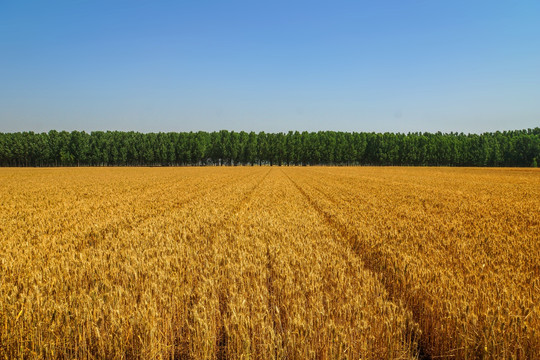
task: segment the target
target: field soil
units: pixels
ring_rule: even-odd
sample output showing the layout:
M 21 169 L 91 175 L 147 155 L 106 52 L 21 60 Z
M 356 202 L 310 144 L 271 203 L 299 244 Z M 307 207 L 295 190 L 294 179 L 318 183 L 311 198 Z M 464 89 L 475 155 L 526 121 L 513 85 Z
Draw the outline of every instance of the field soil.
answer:
M 360 167 L 260 167 L 148 168 L 0 168 L 0 359 L 416 359 L 538 359 L 540 355 L 540 170 L 529 169 Z

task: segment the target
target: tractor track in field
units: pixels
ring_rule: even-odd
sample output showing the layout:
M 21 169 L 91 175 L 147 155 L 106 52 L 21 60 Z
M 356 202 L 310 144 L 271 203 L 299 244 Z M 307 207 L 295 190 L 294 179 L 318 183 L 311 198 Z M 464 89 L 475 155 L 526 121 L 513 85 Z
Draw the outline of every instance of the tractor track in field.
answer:
M 266 280 L 266 286 L 268 294 L 268 310 L 272 319 L 272 326 L 275 334 L 279 334 L 284 342 L 283 346 L 284 350 L 288 347 L 284 344 L 288 341 L 283 335 L 285 332 L 283 324 L 285 320 L 281 317 L 286 313 L 275 299 L 276 293 L 275 279 L 276 275 L 275 265 L 276 259 L 275 261 L 276 256 L 270 250 L 270 246 L 267 239 L 266 248 L 266 269 L 268 273 Z M 256 191 L 261 186 L 265 179 L 269 176 L 273 169 L 271 166 L 270 168 L 263 177 L 246 195 L 239 203 L 233 212 L 231 212 L 231 216 L 222 223 L 224 223 L 232 218 L 245 206 L 249 204 L 252 199 L 253 195 Z M 278 349 L 275 348 L 274 358 L 279 358 Z M 218 359 L 225 359 L 224 357 L 220 357 L 218 352 Z
M 336 231 L 345 245 L 350 247 L 357 256 L 361 258 L 365 269 L 374 274 L 378 274 L 381 280 L 381 284 L 385 287 L 387 293 L 390 301 L 397 305 L 398 303 L 405 304 L 399 295 L 394 292 L 387 282 L 389 281 L 385 273 L 370 265 L 369 253 L 361 251 L 359 247 L 355 245 L 356 239 L 354 235 L 348 232 L 345 226 L 331 214 L 326 211 L 292 178 L 286 172 L 281 170 L 293 185 L 303 196 L 309 204 L 319 215 L 323 220 L 324 224 L 328 227 Z M 417 339 L 418 345 L 416 349 L 419 359 L 424 360 L 431 360 L 432 358 L 426 351 L 422 345 L 424 334 L 412 333 L 408 336 L 412 339 Z M 319 189 L 314 187 L 317 191 L 331 202 L 336 204 L 337 200 L 333 199 L 330 195 Z M 418 320 L 412 310 L 405 307 L 413 316 L 413 321 L 418 323 Z
M 268 176 L 272 169 L 271 167 L 256 184 L 250 189 L 246 193 L 237 204 L 229 213 L 228 215 L 224 217 L 218 222 L 213 224 L 212 227 L 213 230 L 217 230 L 226 223 L 231 220 L 239 213 L 241 209 L 249 203 L 252 197 L 252 196 Z
M 239 212 L 250 202 L 253 195 L 272 171 L 271 167 L 244 195 L 230 211 L 218 221 L 208 225 L 207 229 L 209 229 L 202 234 L 206 237 L 206 246 L 211 247 L 213 246 L 218 233 L 227 222 L 234 222 Z M 224 323 L 220 323 L 218 328 L 215 341 L 216 351 L 215 355 L 217 360 L 222 360 L 227 359 L 226 352 L 228 344 L 227 330 Z M 228 294 L 223 291 L 223 289 L 219 289 L 217 294 L 219 304 L 218 309 L 221 319 L 226 318 L 228 311 L 228 306 L 229 298 Z

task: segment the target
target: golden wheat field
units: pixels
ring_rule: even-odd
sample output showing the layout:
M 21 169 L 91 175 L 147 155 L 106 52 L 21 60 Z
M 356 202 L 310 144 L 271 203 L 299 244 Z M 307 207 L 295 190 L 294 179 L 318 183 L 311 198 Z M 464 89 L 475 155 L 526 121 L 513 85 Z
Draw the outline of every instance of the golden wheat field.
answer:
M 0 359 L 8 359 L 504 359 L 540 359 L 540 170 L 528 169 L 269 167 L 203 168 L 100 168 L 0 169 Z

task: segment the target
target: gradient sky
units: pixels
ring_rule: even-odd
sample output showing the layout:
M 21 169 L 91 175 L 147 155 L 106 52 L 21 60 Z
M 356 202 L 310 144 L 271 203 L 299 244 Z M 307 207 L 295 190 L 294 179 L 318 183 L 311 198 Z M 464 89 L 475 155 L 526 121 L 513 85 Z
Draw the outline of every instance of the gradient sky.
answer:
M 394 1 L 154 1 L 131 0 L 53 1 L 0 0 L 0 132 L 61 130 L 212 131 L 219 129 L 274 132 L 293 130 L 476 132 L 540 127 L 540 1 L 458 1 L 454 0 Z

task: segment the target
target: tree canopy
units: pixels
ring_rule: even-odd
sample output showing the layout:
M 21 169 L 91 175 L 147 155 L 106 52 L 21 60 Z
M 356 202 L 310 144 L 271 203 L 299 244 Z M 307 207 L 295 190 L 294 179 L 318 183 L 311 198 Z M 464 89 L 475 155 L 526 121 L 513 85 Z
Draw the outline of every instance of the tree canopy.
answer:
M 395 133 L 337 132 L 333 131 L 272 133 L 239 132 L 223 130 L 216 132 L 187 132 L 147 133 L 114 131 L 72 132 L 51 130 L 47 133 L 21 132 L 15 133 L 0 133 L 0 166 L 156 166 L 211 165 L 392 165 L 419 166 L 516 166 L 523 167 L 536 166 L 540 155 L 540 128 L 476 134 L 450 133 Z

